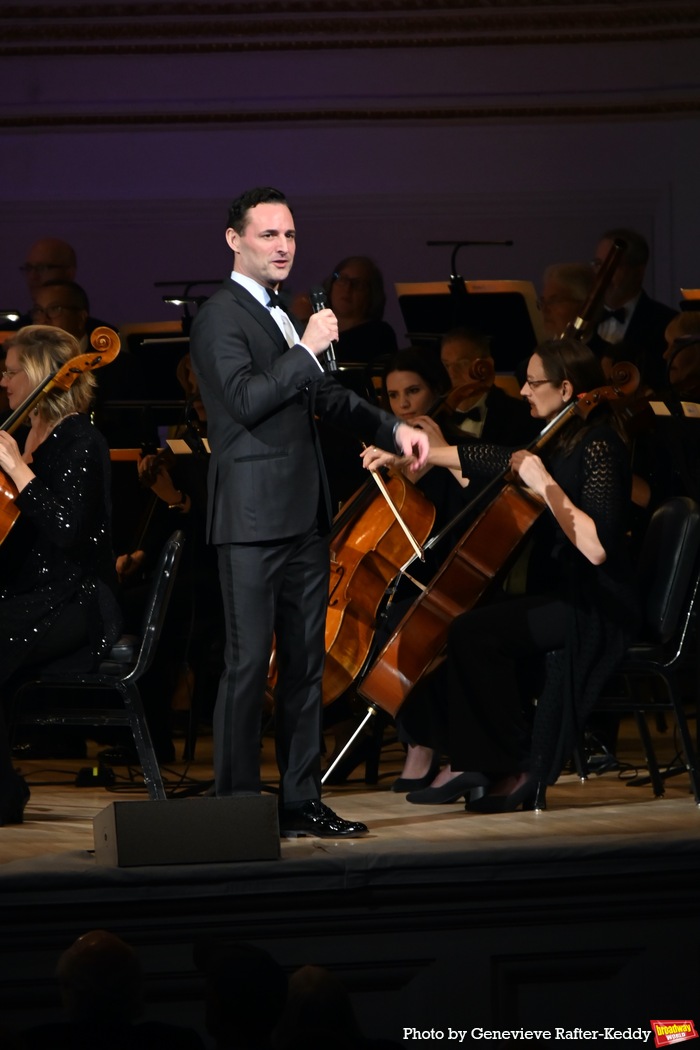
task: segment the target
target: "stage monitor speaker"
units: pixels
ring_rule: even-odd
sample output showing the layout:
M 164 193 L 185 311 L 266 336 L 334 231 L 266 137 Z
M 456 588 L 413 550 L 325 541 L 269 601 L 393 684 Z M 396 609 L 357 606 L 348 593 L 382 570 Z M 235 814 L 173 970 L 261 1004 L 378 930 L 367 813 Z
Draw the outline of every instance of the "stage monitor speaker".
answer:
M 98 864 L 119 867 L 214 863 L 280 859 L 280 841 L 277 797 L 269 795 L 216 798 L 209 797 L 162 800 L 115 801 L 93 818 L 95 857 Z

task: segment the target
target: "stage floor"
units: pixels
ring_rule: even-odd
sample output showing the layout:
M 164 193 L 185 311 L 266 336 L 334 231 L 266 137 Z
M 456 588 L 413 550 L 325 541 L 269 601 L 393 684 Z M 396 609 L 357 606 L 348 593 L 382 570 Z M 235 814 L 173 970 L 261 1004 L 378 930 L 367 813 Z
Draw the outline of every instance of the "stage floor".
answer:
M 384 747 L 378 784 L 365 785 L 361 768 L 345 784 L 326 788 L 323 799 L 346 818 L 365 821 L 370 834 L 354 840 L 283 839 L 280 860 L 117 868 L 95 862 L 92 818 L 115 800 L 145 802 L 144 790 L 125 779 L 113 790 L 75 787 L 76 771 L 95 762 L 99 747 L 89 744 L 90 759 L 20 763 L 33 789 L 24 825 L 0 829 L 0 916 L 5 934 L 0 945 L 0 995 L 19 1027 L 33 1016 L 50 1017 L 55 1009 L 51 971 L 57 954 L 85 929 L 109 928 L 134 944 L 147 960 L 150 999 L 160 1017 L 190 1024 L 201 1015 L 201 979 L 192 969 L 192 944 L 203 937 L 238 937 L 266 946 L 289 971 L 310 961 L 334 970 L 348 986 L 365 1028 L 382 1011 L 370 1032 L 399 1040 L 406 1024 L 465 1026 L 461 962 L 465 949 L 481 961 L 476 975 L 469 970 L 469 986 L 479 1006 L 470 1016 L 480 1023 L 544 1023 L 547 1010 L 555 1001 L 561 1018 L 593 1019 L 591 994 L 602 1014 L 618 996 L 628 1005 L 604 1023 L 638 1023 L 641 1016 L 675 1016 L 682 1006 L 692 1015 L 684 984 L 700 979 L 700 906 L 700 816 L 685 773 L 667 780 L 665 798 L 654 799 L 651 787 L 627 785 L 642 756 L 633 728 L 622 728 L 617 758 L 631 769 L 580 779 L 568 773 L 548 792 L 548 810 L 490 816 L 466 813 L 462 803 L 431 807 L 412 805 L 389 789 L 403 762 L 399 744 Z M 211 781 L 211 739 L 204 733 L 191 766 L 177 762 L 164 771 L 168 789 Z M 695 959 L 667 988 L 655 962 L 681 932 Z M 675 747 L 672 730 L 655 735 L 660 761 L 671 760 Z M 263 773 L 275 787 L 272 742 L 263 741 Z
M 403 764 L 400 744 L 389 741 L 383 749 L 377 785 L 366 785 L 362 765 L 352 772 L 345 784 L 324 787 L 323 799 L 345 818 L 366 822 L 370 834 L 360 839 L 332 841 L 310 839 L 282 840 L 282 860 L 293 861 L 321 852 L 387 856 L 402 854 L 458 851 L 481 856 L 484 850 L 504 856 L 537 848 L 554 851 L 619 850 L 657 843 L 670 837 L 679 842 L 700 840 L 700 812 L 691 794 L 685 772 L 666 780 L 664 798 L 655 799 L 650 785 L 629 785 L 636 771 L 644 775 L 641 751 L 631 722 L 622 724 L 616 756 L 623 768 L 580 780 L 574 773 L 565 773 L 548 792 L 546 811 L 489 816 L 466 813 L 463 802 L 437 806 L 415 806 L 389 789 Z M 74 786 L 79 769 L 94 767 L 103 748 L 89 740 L 87 759 L 19 761 L 18 767 L 31 785 L 32 794 L 23 825 L 0 828 L 0 886 L 21 869 L 62 867 L 67 856 L 81 855 L 89 863 L 93 848 L 93 817 L 114 801 L 143 801 L 147 796 L 140 783 L 139 770 L 113 764 L 116 781 L 112 788 Z M 211 737 L 204 727 L 194 763 L 174 762 L 162 770 L 168 795 L 203 792 L 212 779 Z M 273 791 L 277 784 L 272 741 L 265 737 L 261 754 L 263 776 Z M 660 763 L 671 760 L 676 750 L 671 730 L 653 733 Z M 182 742 L 176 741 L 176 751 L 182 751 Z

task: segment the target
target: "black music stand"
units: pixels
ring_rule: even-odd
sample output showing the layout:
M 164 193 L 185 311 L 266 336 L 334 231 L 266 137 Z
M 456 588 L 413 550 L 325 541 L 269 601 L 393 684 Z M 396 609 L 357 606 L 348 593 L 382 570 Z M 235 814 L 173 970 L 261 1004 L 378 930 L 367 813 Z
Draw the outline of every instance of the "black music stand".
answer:
M 543 337 L 541 316 L 537 308 L 535 289 L 531 282 L 506 280 L 472 281 L 460 279 L 452 282 L 400 283 L 395 286 L 408 337 L 413 345 L 439 351 L 440 337 L 453 328 L 465 328 L 490 336 L 492 354 L 497 372 L 512 372 L 523 359 L 527 358 Z

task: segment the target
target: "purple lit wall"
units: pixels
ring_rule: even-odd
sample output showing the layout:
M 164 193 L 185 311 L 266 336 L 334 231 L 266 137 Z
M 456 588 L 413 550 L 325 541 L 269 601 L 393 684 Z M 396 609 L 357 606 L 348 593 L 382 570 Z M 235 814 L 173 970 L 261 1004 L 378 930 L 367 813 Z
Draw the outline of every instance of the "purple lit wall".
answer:
M 2 135 L 0 308 L 28 306 L 19 265 L 33 239 L 48 235 L 65 238 L 78 249 L 78 278 L 90 294 L 93 313 L 116 323 L 177 318 L 177 312 L 161 303 L 156 281 L 221 278 L 231 262 L 223 237 L 228 200 L 249 185 L 269 183 L 283 188 L 294 204 L 300 245 L 291 284 L 296 291 L 321 280 L 340 257 L 354 252 L 374 255 L 390 287 L 387 318 L 403 333 L 393 282 L 448 279 L 451 250 L 425 247 L 428 239 L 514 239 L 513 248 L 463 248 L 457 266 L 464 277 L 538 279 L 547 263 L 590 258 L 598 231 L 610 225 L 632 225 L 648 235 L 654 250 L 646 286 L 657 298 L 677 303 L 681 287 L 699 287 L 697 159 L 700 124 L 698 40 L 664 42 L 459 47 L 221 54 L 8 57 L 0 65 Z

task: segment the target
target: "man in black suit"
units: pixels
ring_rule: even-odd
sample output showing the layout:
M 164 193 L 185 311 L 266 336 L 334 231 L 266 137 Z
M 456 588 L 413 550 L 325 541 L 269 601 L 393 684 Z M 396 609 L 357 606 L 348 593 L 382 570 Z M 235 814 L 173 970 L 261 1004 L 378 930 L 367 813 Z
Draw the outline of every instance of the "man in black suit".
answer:
M 654 300 L 643 290 L 643 282 L 649 258 L 649 247 L 645 238 L 635 231 L 624 228 L 614 228 L 602 233 L 598 243 L 593 264 L 595 269 L 600 268 L 616 239 L 624 241 L 626 246 L 614 271 L 604 299 L 604 314 L 589 345 L 598 355 L 616 360 L 631 360 L 639 367 L 643 380 L 653 388 L 663 387 L 665 379 L 663 355 L 666 346 L 665 329 L 678 312 L 663 304 Z
M 276 753 L 280 774 L 280 827 L 283 835 L 349 836 L 366 832 L 365 825 L 343 820 L 320 802 L 321 687 L 325 650 L 325 621 L 328 598 L 329 554 L 325 536 L 330 524 L 329 498 L 315 418 L 328 419 L 381 446 L 415 450 L 422 463 L 427 455 L 427 436 L 383 412 L 345 388 L 321 368 L 320 358 L 338 335 L 337 319 L 328 308 L 311 315 L 301 337 L 277 301 L 277 287 L 290 273 L 296 248 L 294 220 L 283 193 L 266 187 L 246 192 L 231 204 L 226 239 L 235 256 L 232 277 L 200 308 L 191 330 L 191 355 L 207 414 L 211 459 L 209 478 L 207 537 L 217 547 L 226 621 L 226 663 L 213 716 L 217 795 L 256 794 L 260 791 L 259 745 L 262 707 L 274 634 L 278 673 L 275 703 Z
M 443 428 L 451 441 L 478 439 L 490 443 L 521 447 L 528 444 L 537 434 L 540 428 L 537 421 L 533 421 L 528 404 L 523 398 L 510 396 L 494 383 L 485 393 L 470 396 L 458 406 L 458 411 L 448 418 Z M 453 390 L 472 382 L 469 373 L 470 366 L 477 358 L 491 358 L 490 337 L 468 329 L 460 328 L 451 330 L 442 337 L 440 355 L 442 364 L 447 372 Z

